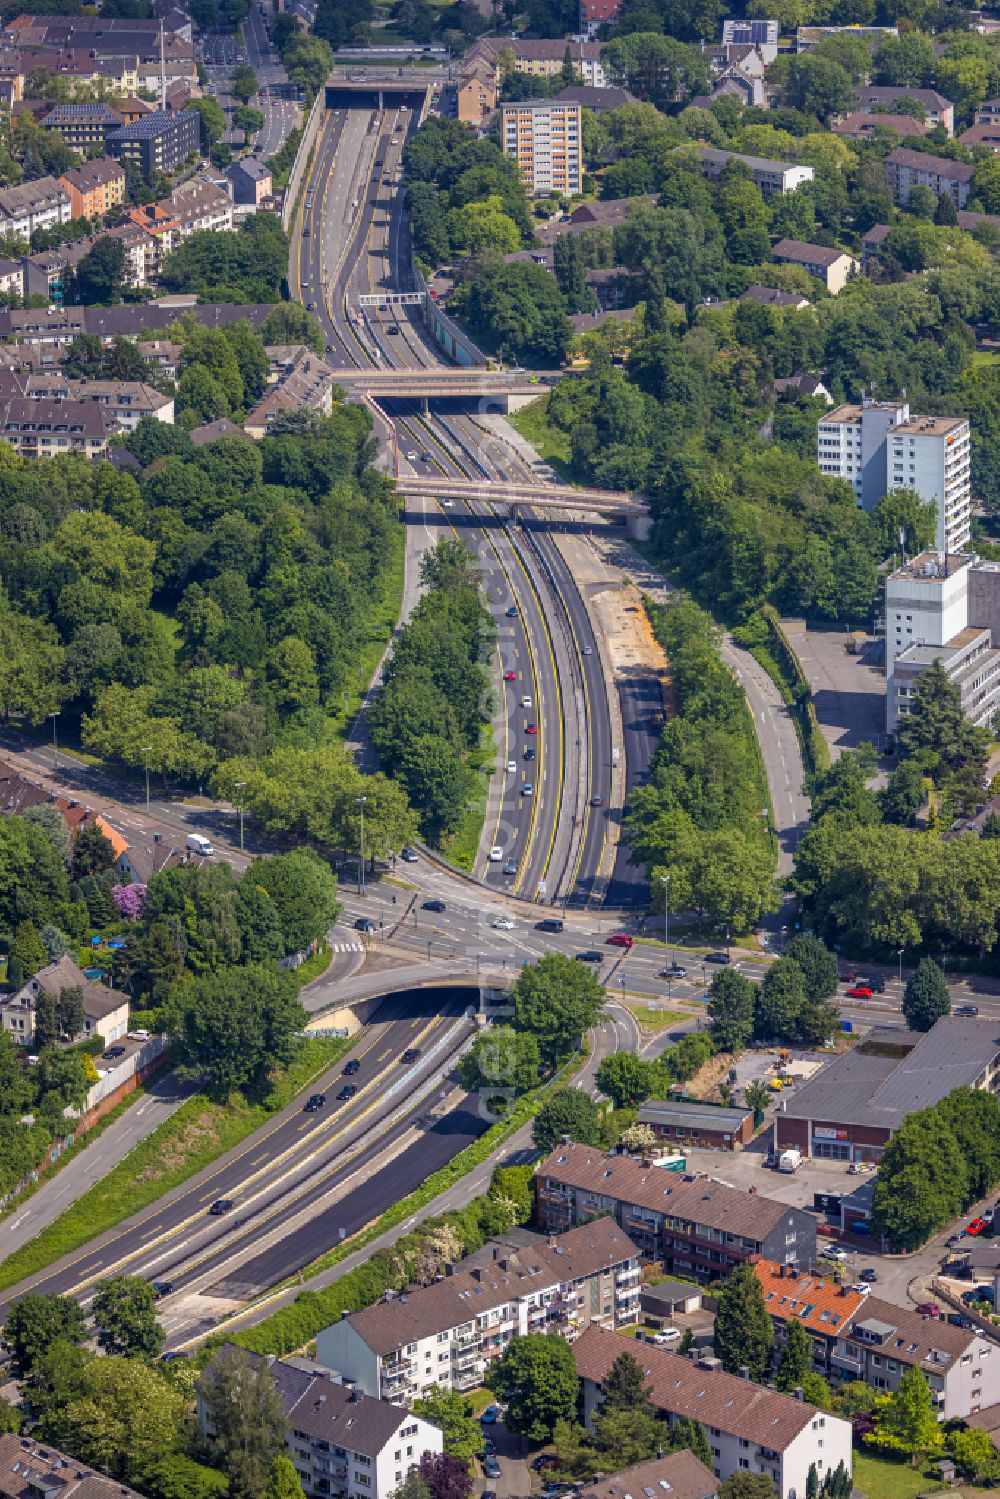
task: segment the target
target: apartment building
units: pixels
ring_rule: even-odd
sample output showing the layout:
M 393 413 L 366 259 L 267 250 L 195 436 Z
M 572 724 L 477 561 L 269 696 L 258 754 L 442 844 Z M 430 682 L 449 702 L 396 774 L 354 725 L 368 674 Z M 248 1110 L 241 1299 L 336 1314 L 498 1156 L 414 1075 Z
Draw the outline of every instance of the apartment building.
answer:
M 68 146 L 84 154 L 94 146 L 103 146 L 109 133 L 124 126 L 123 117 L 108 105 L 101 103 L 73 103 L 53 106 L 41 120 L 42 128 L 58 132 Z
M 255 156 L 246 156 L 233 163 L 227 171 L 235 204 L 259 208 L 265 200 L 271 196 L 273 190 L 272 175 L 268 167 Z
M 811 1215 L 756 1193 L 745 1192 L 701 1176 L 681 1176 L 624 1156 L 606 1155 L 590 1147 L 572 1143 L 557 1147 L 539 1167 L 536 1179 L 536 1214 L 541 1229 L 557 1233 L 611 1214 L 645 1259 L 661 1261 L 666 1271 L 698 1279 L 723 1279 L 738 1264 L 757 1254 L 781 1263 L 808 1266 L 816 1257 L 816 1227 Z
M 967 418 L 912 416 L 907 401 L 877 401 L 866 398 L 860 404 L 846 403 L 822 418 L 817 427 L 817 461 L 822 472 L 844 478 L 853 487 L 859 506 L 870 511 L 881 497 L 896 488 L 915 490 L 925 502 L 933 503 L 937 511 L 936 550 L 949 553 L 961 550 L 971 535 L 970 427 Z
M 581 108 L 576 102 L 543 99 L 501 105 L 501 142 L 504 153 L 516 159 L 525 185 L 535 195 L 546 195 L 553 191 L 569 196 L 580 193 L 582 186 Z
M 109 423 L 99 406 L 92 403 L 70 402 L 45 402 L 20 399 L 13 399 L 0 405 L 0 438 L 26 458 L 33 459 L 74 452 L 93 460 L 105 457 L 111 433 Z
M 146 276 L 149 281 L 158 276 L 164 260 L 180 241 L 180 225 L 169 209 L 162 204 L 153 203 L 129 209 L 127 216 L 128 222 L 146 235 Z
M 329 416 L 332 409 L 333 371 L 325 361 L 303 345 L 273 347 L 268 349 L 271 374 L 274 383 L 248 415 L 244 424 L 245 433 L 256 439 L 264 438 L 276 417 L 305 407 Z
M 614 25 L 620 16 L 624 0 L 580 0 L 579 30 L 584 39 L 590 40 L 594 38 L 602 27 Z
M 495 65 L 482 57 L 463 66 L 456 92 L 456 116 L 459 121 L 477 130 L 483 127 L 496 107 L 498 83 Z
M 870 140 L 877 131 L 891 130 L 898 136 L 918 139 L 928 134 L 932 126 L 909 115 L 899 115 L 887 113 L 868 113 L 859 111 L 851 113 L 832 125 L 831 129 L 834 134 L 853 140 Z
M 11 1499 L 143 1499 L 138 1492 L 97 1471 L 93 1467 L 63 1453 L 49 1444 L 38 1442 L 34 1438 L 7 1433 L 0 1436 L 0 1494 Z M 689 1499 L 686 1494 L 677 1499 Z
M 371 1398 L 341 1381 L 338 1376 L 312 1359 L 296 1358 L 280 1360 L 268 1355 L 266 1363 L 285 1409 L 287 1448 L 306 1496 L 318 1499 L 389 1499 L 425 1453 L 437 1454 L 442 1451 L 442 1430 L 396 1404 Z M 199 1428 L 210 1444 L 214 1433 L 204 1400 L 199 1396 L 197 1406 Z M 265 1362 L 253 1354 L 253 1362 Z
M 811 25 L 798 27 L 796 33 L 796 53 L 803 53 L 809 51 L 827 38 L 845 34 L 867 40 L 874 48 L 887 37 L 898 37 L 898 28 L 894 26 L 884 26 L 862 25 L 852 23 L 847 25 Z
M 717 1499 L 718 1483 L 711 1471 L 687 1449 L 681 1449 L 622 1470 L 607 1477 L 595 1478 L 576 1491 L 576 1499 L 629 1499 L 642 1494 L 647 1499 L 670 1495 L 674 1499 Z
M 549 1331 L 574 1340 L 591 1323 L 613 1328 L 636 1322 L 641 1274 L 636 1246 L 611 1221 L 604 1219 L 539 1244 L 497 1252 L 496 1259 L 467 1268 L 455 1267 L 443 1280 L 346 1315 L 317 1336 L 317 1357 L 369 1395 L 410 1403 L 433 1385 L 462 1392 L 481 1384 L 486 1367 L 516 1335 Z
M 772 250 L 772 259 L 781 264 L 797 265 L 821 281 L 831 295 L 836 295 L 859 269 L 859 263 L 851 256 L 837 249 L 784 238 L 775 244 Z
M 601 56 L 603 48 L 601 43 L 567 38 L 543 40 L 515 39 L 512 43 L 517 71 L 533 76 L 553 77 L 561 72 L 567 57 L 585 85 L 598 88 L 606 88 L 610 81 L 605 72 Z
M 760 49 L 770 49 L 770 56 L 765 55 L 765 61 L 771 63 L 777 55 L 779 35 L 779 24 L 776 19 L 731 17 L 723 20 L 721 38 L 723 45 L 748 45 Z
M 124 203 L 125 187 L 125 173 L 120 163 L 110 157 L 97 157 L 65 172 L 57 180 L 70 199 L 70 218 L 95 219 Z
M 952 197 L 957 208 L 964 209 L 968 200 L 973 172 L 973 165 L 935 156 L 901 146 L 894 149 L 885 159 L 884 168 L 887 187 L 895 203 L 904 206 L 908 203 L 911 189 L 916 186 L 926 187 L 937 196 L 946 194 Z
M 133 431 L 144 415 L 171 425 L 174 419 L 174 400 L 144 382 L 82 379 L 71 379 L 56 371 L 40 373 L 24 373 L 0 368 L 0 403 L 16 398 L 46 403 L 57 402 L 94 402 L 102 408 L 116 430 Z
M 893 108 L 902 99 L 913 100 L 923 109 L 925 122 L 929 129 L 941 124 L 949 137 L 954 132 L 954 105 L 935 90 L 900 86 L 861 86 L 858 90 L 858 110 L 867 113 L 893 112 Z
M 70 219 L 70 204 L 69 197 L 56 179 L 50 176 L 45 176 L 16 187 L 0 189 L 0 235 L 10 235 L 29 240 L 34 230 L 47 229 Z
M 714 1476 L 723 1482 L 738 1472 L 761 1474 L 773 1480 L 780 1499 L 805 1499 L 810 1468 L 814 1465 L 820 1483 L 842 1463 L 849 1476 L 852 1470 L 852 1430 L 849 1422 L 821 1411 L 795 1394 L 781 1394 L 723 1370 L 716 1357 L 691 1359 L 593 1327 L 572 1348 L 581 1382 L 584 1420 L 588 1426 L 602 1399 L 602 1384 L 617 1357 L 626 1350 L 642 1363 L 651 1401 L 671 1426 L 679 1419 L 697 1419 L 705 1429 L 711 1450 Z
M 181 167 L 189 155 L 198 151 L 200 140 L 200 117 L 195 110 L 184 110 L 174 113 L 156 110 L 130 124 L 110 131 L 105 140 L 110 154 L 124 163 L 132 162 L 137 165 L 147 180 L 155 170 L 169 176 Z
M 233 227 L 233 202 L 228 194 L 206 179 L 196 176 L 177 186 L 168 198 L 156 205 L 176 223 L 175 241 L 182 240 L 199 231 L 230 231 Z
M 720 149 L 701 147 L 698 152 L 703 175 L 712 180 L 718 179 L 729 161 L 734 160 L 743 164 L 748 170 L 753 180 L 765 197 L 787 194 L 794 191 L 804 183 L 814 180 L 815 173 L 813 167 L 792 163 L 786 163 Z
M 138 57 L 134 54 L 130 56 L 103 56 L 99 48 L 70 47 L 25 51 L 21 55 L 25 72 L 38 68 L 43 68 L 83 88 L 118 94 L 134 93 L 137 86 Z
M 834 1382 L 861 1379 L 881 1393 L 893 1393 L 907 1368 L 918 1367 L 929 1382 L 941 1420 L 961 1419 L 1000 1400 L 1000 1349 L 986 1340 L 975 1328 L 960 1329 L 941 1319 L 930 1318 L 816 1276 L 761 1261 L 753 1264 L 775 1331 L 779 1351 L 792 1321 L 804 1327 L 812 1342 L 815 1370 Z

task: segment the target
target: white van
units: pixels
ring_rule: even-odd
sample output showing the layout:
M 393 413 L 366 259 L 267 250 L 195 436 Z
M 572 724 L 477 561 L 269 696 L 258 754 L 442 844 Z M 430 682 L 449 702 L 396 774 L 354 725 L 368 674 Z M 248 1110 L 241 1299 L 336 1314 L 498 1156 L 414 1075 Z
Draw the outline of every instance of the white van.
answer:
M 199 834 L 193 833 L 187 836 L 186 846 L 189 851 L 204 857 L 208 857 L 214 855 L 214 848 L 209 839 Z

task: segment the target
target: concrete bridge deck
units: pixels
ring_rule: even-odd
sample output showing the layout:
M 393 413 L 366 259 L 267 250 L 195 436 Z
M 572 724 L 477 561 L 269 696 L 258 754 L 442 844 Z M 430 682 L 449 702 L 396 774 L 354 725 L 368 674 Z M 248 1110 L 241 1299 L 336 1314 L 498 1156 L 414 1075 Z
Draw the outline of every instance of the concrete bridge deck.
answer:
M 456 479 L 449 476 L 427 476 L 399 474 L 395 479 L 397 490 L 405 496 L 429 496 L 440 499 L 485 500 L 492 503 L 527 504 L 541 508 L 570 511 L 589 511 L 621 515 L 648 516 L 648 507 L 643 496 L 626 492 L 579 488 L 570 485 L 521 483 L 509 481 Z

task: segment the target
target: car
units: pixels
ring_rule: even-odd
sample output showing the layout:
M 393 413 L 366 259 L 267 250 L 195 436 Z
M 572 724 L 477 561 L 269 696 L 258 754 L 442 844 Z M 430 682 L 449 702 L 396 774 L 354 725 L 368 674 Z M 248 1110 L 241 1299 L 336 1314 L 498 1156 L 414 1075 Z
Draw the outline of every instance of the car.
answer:
M 514 605 L 510 605 L 505 611 L 505 617 L 513 619 L 518 617 L 518 608 Z
M 564 929 L 564 923 L 562 919 L 556 918 L 545 918 L 536 923 L 536 930 L 553 933 L 561 933 Z
M 343 1075 L 348 1076 L 356 1076 L 360 1071 L 361 1064 L 360 1060 L 356 1058 L 348 1060 L 343 1069 Z
M 624 933 L 615 933 L 606 938 L 606 945 L 631 949 L 634 943 L 634 939 L 630 934 Z
M 209 1209 L 209 1215 L 214 1216 L 221 1216 L 231 1211 L 234 1205 L 231 1199 L 222 1198 L 213 1201 Z
M 918 1315 L 936 1318 L 940 1316 L 940 1306 L 936 1303 L 930 1302 L 918 1303 L 915 1309 Z
M 582 654 L 585 656 L 591 656 L 593 653 L 593 648 L 589 644 L 582 647 Z
M 317 311 L 317 305 L 315 301 L 310 301 L 307 305 L 308 311 L 313 312 Z
M 418 454 L 416 450 L 406 450 L 406 457 L 408 461 L 416 461 Z
M 973 1325 L 970 1319 L 961 1314 L 955 1313 L 949 1313 L 946 1319 L 949 1324 L 962 1329 L 971 1329 Z
M 524 709 L 531 709 L 533 706 L 533 701 L 531 695 L 526 694 L 521 697 L 521 707 Z
M 498 930 L 509 931 L 514 929 L 515 923 L 510 917 L 504 916 L 499 916 L 492 923 L 492 927 Z
M 531 1462 L 531 1467 L 534 1472 L 540 1473 L 547 1468 L 552 1468 L 560 1466 L 558 1460 L 553 1454 L 542 1453 Z
M 397 336 L 400 331 L 398 324 L 394 323 L 388 324 L 386 330 L 388 335 L 393 336 Z
M 506 762 L 506 770 L 508 774 L 516 774 L 518 769 L 517 762 L 511 759 Z
M 319 1093 L 310 1096 L 303 1108 L 305 1113 L 313 1113 L 318 1111 L 325 1106 L 326 1100 L 325 1094 Z
M 355 1096 L 358 1090 L 355 1084 L 344 1084 L 337 1095 L 337 1101 L 345 1101 L 349 1100 Z
M 487 1456 L 495 1456 L 497 1451 L 495 1443 L 490 1436 L 484 1436 L 484 1454 Z
M 592 963 L 603 963 L 603 954 L 598 950 L 591 949 L 576 953 L 574 956 L 577 961 Z
M 431 912 L 440 914 L 446 912 L 446 906 L 445 902 L 439 899 L 432 899 L 424 902 L 422 908 Z
M 865 976 L 858 981 L 869 988 L 875 993 L 883 993 L 885 989 L 885 981 L 881 977 L 875 976 Z
M 975 1018 L 979 1015 L 978 1007 L 974 1005 L 966 1004 L 954 1008 L 952 1012 L 955 1016 L 967 1018 Z
M 160 1364 L 165 1364 L 188 1358 L 190 1356 L 187 1352 L 179 1350 L 168 1351 L 160 1355 L 159 1360 Z
M 686 968 L 675 962 L 669 965 L 660 971 L 658 976 L 662 978 L 671 978 L 682 979 L 687 976 L 687 972 Z
M 866 1297 L 871 1294 L 871 1286 L 863 1281 L 850 1286 L 849 1289 L 859 1295 Z
M 866 984 L 856 983 L 846 990 L 847 997 L 858 999 L 869 999 L 873 997 L 873 990 Z
M 522 785 L 520 793 L 522 797 L 529 797 L 533 796 L 533 783 L 527 782 Z
M 964 1231 L 967 1235 L 974 1236 L 980 1235 L 989 1225 L 986 1219 L 978 1217 L 969 1222 L 966 1226 Z
M 526 746 L 523 752 L 523 757 L 526 762 L 534 761 L 536 757 L 536 749 L 532 746 Z
M 503 873 L 507 876 L 515 876 L 518 872 L 518 863 L 516 859 L 511 857 L 504 866 Z
M 855 982 L 858 978 L 857 972 L 851 969 L 847 969 L 840 972 L 839 977 L 841 982 L 850 983 Z
M 525 729 L 525 733 L 529 735 L 537 735 L 538 731 L 536 723 L 533 722 L 526 725 Z
M 411 863 L 418 862 L 419 855 L 412 848 L 404 847 L 401 851 L 400 856 L 403 862 Z
M 113 1046 L 104 1052 L 99 1060 L 104 1061 L 112 1061 L 125 1054 L 125 1048 L 121 1046 Z
M 653 1335 L 651 1342 L 656 1346 L 668 1346 L 672 1343 L 680 1340 L 682 1335 L 679 1329 L 671 1328 L 667 1328 Z
M 778 1153 L 772 1150 L 768 1152 L 762 1164 L 769 1169 L 777 1169 L 779 1157 Z
M 495 1454 L 490 1454 L 486 1456 L 483 1464 L 485 1473 L 488 1478 L 496 1479 L 500 1477 L 502 1472 L 499 1460 Z
M 868 1285 L 878 1283 L 878 1275 L 875 1269 L 871 1267 L 867 1267 L 860 1273 L 860 1280 Z
M 489 861 L 496 863 L 502 862 L 503 856 L 503 848 L 497 844 L 491 847 L 489 855 Z
M 849 1255 L 847 1251 L 835 1246 L 829 1246 L 822 1251 L 825 1257 L 838 1263 L 846 1263 L 849 1259 Z
M 358 917 L 354 923 L 354 929 L 360 932 L 367 934 L 373 933 L 377 930 L 376 923 L 372 918 L 366 917 Z
M 454 508 L 455 500 L 447 497 L 440 501 L 442 508 L 448 508 L 446 509 Z
M 707 954 L 706 962 L 725 966 L 731 964 L 731 959 L 729 953 L 719 951 Z
M 512 682 L 516 680 L 517 673 L 513 670 L 510 670 L 503 673 L 503 681 Z
M 590 806 L 595 808 L 603 806 L 603 796 L 599 795 L 595 795 L 590 798 Z
M 421 454 L 421 458 L 425 461 L 432 461 L 432 455 L 429 450 L 422 450 Z
M 500 1407 L 495 1404 L 492 1404 L 484 1409 L 479 1418 L 481 1424 L 495 1424 L 499 1418 L 500 1414 Z
M 150 1288 L 155 1298 L 158 1299 L 171 1294 L 174 1288 L 173 1283 L 165 1280 L 158 1280 L 150 1283 Z
M 402 1061 L 407 1064 L 411 1064 L 421 1060 L 422 1052 L 420 1047 L 410 1047 L 405 1050 L 402 1056 Z
M 399 144 L 399 141 L 397 137 L 391 137 L 390 141 L 390 145 L 395 146 Z

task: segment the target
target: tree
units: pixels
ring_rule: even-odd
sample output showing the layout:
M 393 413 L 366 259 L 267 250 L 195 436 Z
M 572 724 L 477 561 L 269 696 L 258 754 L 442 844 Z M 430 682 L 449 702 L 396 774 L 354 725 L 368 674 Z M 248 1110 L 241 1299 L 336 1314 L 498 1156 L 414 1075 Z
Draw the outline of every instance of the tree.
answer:
M 634 1107 L 642 1103 L 652 1095 L 658 1073 L 633 1052 L 617 1052 L 603 1059 L 598 1068 L 595 1080 L 599 1089 L 609 1098 L 617 1109 Z
M 697 1420 L 690 1418 L 680 1418 L 674 1422 L 670 1434 L 670 1442 L 671 1450 L 688 1450 L 711 1470 L 712 1466 L 712 1457 L 710 1445 L 703 1425 Z M 687 1350 L 683 1345 L 684 1339 L 677 1346 L 678 1355 L 685 1356 L 693 1340 L 692 1330 L 688 1326 L 684 1334 L 691 1334 Z
M 756 1115 L 763 1115 L 770 1101 L 771 1096 L 766 1084 L 761 1079 L 755 1079 L 744 1088 L 744 1100 L 746 1107 L 753 1110 Z
M 230 87 L 233 94 L 245 106 L 259 91 L 259 86 L 255 73 L 248 63 L 238 65 L 233 74 Z
M 793 958 L 783 957 L 776 960 L 768 970 L 760 987 L 757 1014 L 757 1032 L 764 1039 L 792 1039 L 798 1034 L 799 1018 L 806 1001 L 806 992 L 803 972 Z
M 1000 1458 L 991 1436 L 987 1431 L 974 1428 L 952 1431 L 947 1438 L 948 1450 L 963 1476 L 973 1482 L 994 1484 L 1000 1477 Z
M 224 1474 L 213 1468 L 204 1465 L 181 1453 L 174 1453 L 153 1463 L 142 1475 L 143 1491 L 152 1499 L 225 1499 L 228 1492 L 228 1480 Z
M 535 1118 L 532 1128 L 532 1140 L 538 1150 L 548 1152 L 566 1135 L 579 1143 L 595 1145 L 600 1142 L 600 1114 L 592 1099 L 579 1088 L 569 1086 L 558 1089 L 546 1099 Z
M 912 695 L 909 712 L 901 717 L 897 731 L 900 755 L 915 759 L 926 768 L 939 785 L 942 776 L 949 774 L 980 786 L 985 766 L 987 752 L 991 737 L 987 729 L 974 727 L 962 711 L 959 687 L 949 679 L 940 661 L 936 660 L 918 676 Z
M 641 1365 L 630 1353 L 624 1352 L 616 1357 L 607 1376 L 602 1382 L 602 1413 L 614 1410 L 645 1410 L 652 1414 L 651 1387 L 646 1384 L 645 1375 Z
M 801 971 L 807 1000 L 820 1001 L 833 997 L 837 991 L 839 980 L 839 971 L 836 957 L 818 937 L 808 932 L 798 932 L 787 943 L 784 954 L 795 962 Z
M 420 1475 L 418 1468 L 414 1466 L 410 1468 L 403 1481 L 395 1490 L 393 1499 L 432 1499 L 428 1485 Z
M 212 1452 L 228 1475 L 233 1499 L 257 1499 L 264 1489 L 276 1457 L 284 1454 L 286 1422 L 283 1402 L 267 1364 L 236 1347 L 228 1347 L 219 1354 L 205 1370 L 199 1383 L 199 1392 L 204 1402 L 214 1434 L 210 1444 Z
M 83 987 L 77 985 L 60 989 L 59 997 L 56 1006 L 56 1018 L 61 1035 L 73 1040 L 83 1029 L 85 1018 L 85 1004 Z
M 539 1333 L 513 1337 L 500 1357 L 491 1364 L 485 1378 L 486 1386 L 507 1405 L 506 1425 L 508 1429 L 536 1443 L 550 1440 L 556 1421 L 572 1421 L 576 1408 L 578 1381 L 572 1348 L 562 1339 Z
M 18 924 L 10 950 L 11 956 L 18 959 L 26 976 L 34 975 L 47 964 L 47 955 L 38 930 L 31 922 L 25 921 Z
M 274 1457 L 263 1494 L 263 1499 L 301 1499 L 303 1491 L 299 1477 L 293 1463 L 283 1452 Z
M 200 117 L 200 141 L 203 154 L 208 155 L 213 147 L 221 140 L 227 129 L 225 115 L 221 107 L 215 99 L 207 96 L 191 100 L 191 107 L 195 109 Z
M 328 864 L 311 849 L 303 848 L 253 861 L 244 879 L 249 878 L 252 885 L 266 893 L 273 906 L 283 941 L 283 955 L 308 949 L 312 943 L 322 941 L 336 921 L 340 911 L 340 904 L 337 898 L 337 881 Z
M 882 815 L 885 822 L 905 827 L 913 824 L 917 812 L 925 799 L 925 785 L 923 773 L 918 763 L 904 758 L 891 773 L 887 784 L 879 793 Z
M 76 298 L 81 305 L 108 304 L 119 300 L 119 294 L 125 279 L 125 252 L 121 241 L 106 235 L 98 238 L 90 251 L 81 258 L 76 267 Z
M 4 1337 L 10 1349 L 15 1372 L 22 1377 L 27 1376 L 38 1359 L 57 1342 L 82 1343 L 87 1335 L 86 1322 L 78 1303 L 71 1297 L 40 1294 L 29 1292 L 18 1299 L 7 1313 L 4 1328 Z
M 960 1212 L 969 1198 L 969 1171 L 951 1127 L 931 1108 L 908 1115 L 885 1149 L 882 1165 L 874 1186 L 872 1221 L 873 1233 L 888 1238 L 894 1249 L 914 1249 Z
M 491 1026 L 480 1034 L 459 1065 L 459 1075 L 463 1086 L 470 1090 L 510 1089 L 520 1094 L 536 1087 L 539 1080 L 540 1059 L 537 1042 L 531 1034 L 517 1032 L 507 1026 Z
M 728 967 L 713 976 L 707 1010 L 711 1024 L 712 1039 L 718 1051 L 737 1052 L 744 1050 L 753 1036 L 755 1003 L 757 995 L 757 986 L 744 975 Z
M 774 1341 L 773 1327 L 765 1305 L 762 1288 L 750 1264 L 744 1262 L 735 1269 L 720 1294 L 717 1307 L 714 1337 L 714 1349 L 727 1371 L 736 1374 L 743 1365 L 748 1368 L 752 1379 L 762 1383 L 770 1364 Z
M 0 711 L 6 719 L 13 714 L 24 715 L 33 725 L 42 722 L 48 714 L 58 710 L 66 691 L 62 681 L 65 653 L 53 624 L 16 612 L 8 607 L 0 607 L 0 649 L 5 665 L 0 684 Z
M 777 1387 L 786 1393 L 802 1385 L 802 1381 L 812 1370 L 813 1353 L 811 1340 L 801 1324 L 793 1320 L 787 1324 L 786 1336 L 780 1355 L 776 1378 Z
M 740 1471 L 733 1474 L 719 1486 L 719 1499 L 775 1499 L 776 1491 L 773 1481 L 767 1475 Z
M 916 1465 L 943 1448 L 944 1435 L 938 1419 L 938 1408 L 925 1376 L 917 1366 L 908 1366 L 901 1377 L 895 1393 L 876 1400 L 874 1429 L 865 1440 L 883 1449 L 905 1455 Z
M 605 997 L 601 983 L 584 965 L 561 953 L 550 953 L 521 971 L 513 987 L 514 1027 L 535 1035 L 543 1061 L 555 1066 L 567 1057 L 579 1043 L 583 1035 L 595 1024 L 603 1006 Z
M 457 1391 L 447 1391 L 435 1385 L 413 1404 L 414 1413 L 441 1429 L 444 1451 L 461 1460 L 467 1468 L 483 1450 L 483 1434 L 471 1402 Z
M 156 1318 L 155 1297 L 150 1283 L 142 1276 L 118 1275 L 98 1282 L 93 1299 L 92 1312 L 97 1330 L 98 1344 L 106 1353 L 146 1359 L 154 1359 L 162 1349 L 164 1334 Z
M 661 109 L 672 107 L 678 100 L 687 99 L 704 90 L 708 81 L 707 63 L 696 47 L 652 31 L 637 31 L 613 38 L 604 50 L 603 60 L 613 82 L 627 88 L 640 99 Z
M 166 1027 L 175 1044 L 179 1061 L 178 1075 L 202 1078 L 213 1097 L 225 1100 L 233 1091 L 247 1089 L 260 1092 L 272 1067 L 287 1065 L 293 1055 L 296 1034 L 304 1028 L 307 1016 L 299 1000 L 295 975 L 264 964 L 252 964 L 200 978 L 177 992 L 166 1009 Z
M 73 846 L 70 876 L 74 881 L 78 881 L 89 875 L 99 874 L 112 867 L 115 861 L 114 846 L 97 823 L 87 822 L 77 833 Z
M 950 996 L 947 982 L 941 967 L 928 956 L 920 960 L 916 969 L 906 984 L 902 1005 L 903 1013 L 910 1028 L 917 1031 L 929 1031 L 939 1018 L 950 1013 Z
M 79 1372 L 80 1388 L 63 1404 L 54 1406 L 46 1417 L 43 1429 L 44 1438 L 120 1481 L 133 1483 L 150 1465 L 179 1448 L 185 1412 L 185 1398 L 160 1371 L 133 1359 L 89 1356 Z
M 422 1455 L 418 1467 L 419 1474 L 426 1484 L 433 1499 L 469 1499 L 473 1484 L 472 1474 L 468 1463 L 447 1452 L 433 1453 L 425 1451 Z

